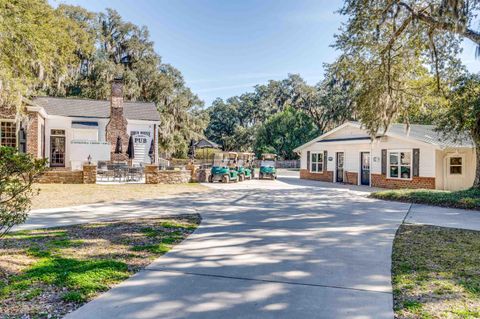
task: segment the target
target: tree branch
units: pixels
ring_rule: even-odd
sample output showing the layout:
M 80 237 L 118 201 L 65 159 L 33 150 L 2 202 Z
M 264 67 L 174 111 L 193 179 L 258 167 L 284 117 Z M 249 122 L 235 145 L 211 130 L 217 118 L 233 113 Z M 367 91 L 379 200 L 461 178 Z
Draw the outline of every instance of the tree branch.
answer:
M 480 32 L 476 32 L 473 30 L 467 28 L 462 31 L 457 29 L 453 23 L 443 21 L 439 21 L 435 19 L 431 16 L 419 11 L 415 11 L 411 6 L 399 0 L 398 5 L 403 7 L 409 11 L 413 17 L 425 23 L 438 30 L 448 31 L 469 39 L 478 45 L 480 45 Z
M 396 40 L 403 32 L 408 26 L 411 22 L 412 20 L 412 16 L 409 16 L 396 31 L 392 37 L 390 39 L 386 47 L 382 50 L 381 54 L 383 55 L 384 54 L 389 50 L 391 49 Z

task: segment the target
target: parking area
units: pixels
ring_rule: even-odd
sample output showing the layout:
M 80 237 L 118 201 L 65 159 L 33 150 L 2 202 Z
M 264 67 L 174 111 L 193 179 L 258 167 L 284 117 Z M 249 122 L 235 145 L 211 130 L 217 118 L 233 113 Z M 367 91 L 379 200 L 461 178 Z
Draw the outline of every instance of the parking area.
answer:
M 326 318 L 393 318 L 391 278 L 390 272 L 392 243 L 397 229 L 406 215 L 410 205 L 367 198 L 369 189 L 358 187 L 301 180 L 294 176 L 280 176 L 277 181 L 257 180 L 226 184 L 216 183 L 207 185 L 216 189 L 205 196 L 197 195 L 125 203 L 116 207 L 97 207 L 96 214 L 107 208 L 110 216 L 116 209 L 118 216 L 139 216 L 190 211 L 200 213 L 203 219 L 200 228 L 185 241 L 138 274 L 71 314 L 67 318 Z

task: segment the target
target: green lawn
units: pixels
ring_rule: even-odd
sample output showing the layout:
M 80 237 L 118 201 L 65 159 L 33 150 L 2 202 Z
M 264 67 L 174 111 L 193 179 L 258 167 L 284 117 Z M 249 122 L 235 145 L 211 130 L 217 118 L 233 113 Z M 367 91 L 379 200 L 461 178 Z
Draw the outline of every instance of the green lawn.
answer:
M 59 318 L 93 298 L 101 292 L 108 290 L 113 285 L 124 280 L 147 265 L 155 258 L 165 253 L 195 230 L 200 220 L 199 215 L 185 215 L 167 218 L 152 218 L 115 221 L 11 233 L 0 240 L 0 318 Z
M 395 318 L 421 318 L 425 319 L 436 318 L 460 318 L 467 319 L 480 318 L 480 232 L 432 226 L 414 225 L 404 224 L 399 228 L 394 243 L 392 258 L 392 281 L 393 285 Z
M 480 189 L 471 188 L 471 189 L 459 191 L 450 191 L 432 190 L 420 189 L 416 190 L 410 189 L 388 190 L 376 192 L 371 194 L 370 197 L 379 199 L 399 201 L 412 203 L 416 203 L 455 208 L 472 209 L 480 210 Z

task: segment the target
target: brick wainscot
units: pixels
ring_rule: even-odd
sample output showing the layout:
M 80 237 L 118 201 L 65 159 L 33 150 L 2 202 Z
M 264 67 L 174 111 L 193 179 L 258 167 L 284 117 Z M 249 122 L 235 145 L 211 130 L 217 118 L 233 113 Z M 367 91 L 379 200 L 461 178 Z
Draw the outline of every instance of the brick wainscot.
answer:
M 414 177 L 410 180 L 402 179 L 390 179 L 385 177 L 387 176 L 380 174 L 371 174 L 371 186 L 374 187 L 394 189 L 408 188 L 415 189 L 435 189 L 435 177 Z
M 303 179 L 315 180 L 329 182 L 333 182 L 333 172 L 331 171 L 315 172 L 309 172 L 309 171 L 305 169 L 301 169 L 300 172 L 300 178 Z
M 345 183 L 347 184 L 358 185 L 358 173 L 356 172 L 348 172 L 348 170 L 345 174 L 346 176 Z

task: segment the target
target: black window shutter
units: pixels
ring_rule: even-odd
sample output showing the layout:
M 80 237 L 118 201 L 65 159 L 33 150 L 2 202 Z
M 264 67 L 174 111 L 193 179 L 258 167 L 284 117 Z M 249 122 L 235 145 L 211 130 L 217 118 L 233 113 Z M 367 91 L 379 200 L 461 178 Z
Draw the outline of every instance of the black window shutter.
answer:
M 417 149 L 413 149 L 413 176 L 418 177 L 419 175 L 419 163 L 420 149 L 416 148 Z
M 328 160 L 327 158 L 328 152 L 326 151 L 324 151 L 323 158 L 323 171 L 327 171 L 327 164 Z
M 382 149 L 381 162 L 381 173 L 382 175 L 386 175 L 387 171 L 387 151 L 386 149 Z
M 19 131 L 19 139 L 18 137 L 19 143 L 19 152 L 24 153 L 26 153 L 27 149 L 27 133 L 24 127 L 21 127 Z
M 310 163 L 311 159 L 310 155 L 310 151 L 307 151 L 307 171 L 311 171 Z

